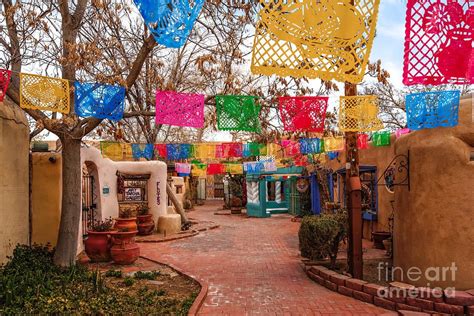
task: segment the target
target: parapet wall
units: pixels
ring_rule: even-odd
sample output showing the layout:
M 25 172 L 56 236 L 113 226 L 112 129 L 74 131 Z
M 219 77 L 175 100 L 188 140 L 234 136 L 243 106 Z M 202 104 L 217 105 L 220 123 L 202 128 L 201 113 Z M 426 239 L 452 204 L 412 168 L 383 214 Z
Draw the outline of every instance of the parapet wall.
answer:
M 5 102 L 0 102 L 0 216 L 1 220 L 0 239 L 0 263 L 6 262 L 6 257 L 11 255 L 16 244 L 28 244 L 29 240 L 29 129 L 27 120 L 25 115 L 20 108 L 5 100 Z

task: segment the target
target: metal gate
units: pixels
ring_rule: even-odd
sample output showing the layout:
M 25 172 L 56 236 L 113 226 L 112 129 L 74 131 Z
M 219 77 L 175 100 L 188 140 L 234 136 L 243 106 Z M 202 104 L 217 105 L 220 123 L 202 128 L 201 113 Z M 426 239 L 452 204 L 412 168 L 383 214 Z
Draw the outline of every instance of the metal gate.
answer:
M 295 216 L 296 216 L 300 215 L 301 211 L 301 195 L 296 188 L 296 178 L 292 177 L 291 179 L 290 177 L 290 196 L 289 213 Z
M 87 231 L 90 230 L 95 220 L 95 211 L 97 206 L 96 204 L 95 185 L 95 181 L 94 177 L 86 173 L 83 173 L 82 184 L 82 222 L 83 238 L 87 238 Z

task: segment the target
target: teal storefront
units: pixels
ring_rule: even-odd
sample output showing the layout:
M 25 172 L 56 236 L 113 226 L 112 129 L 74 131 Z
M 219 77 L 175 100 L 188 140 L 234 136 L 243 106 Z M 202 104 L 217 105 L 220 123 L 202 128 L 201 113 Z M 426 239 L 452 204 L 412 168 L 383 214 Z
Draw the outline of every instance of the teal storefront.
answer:
M 246 175 L 247 195 L 247 215 L 253 217 L 269 217 L 273 214 L 288 213 L 290 209 L 294 209 L 294 205 L 292 208 L 292 184 L 298 176 L 300 176 L 303 170 L 303 167 L 290 167 L 288 168 L 278 168 L 277 171 L 271 172 L 265 172 Z

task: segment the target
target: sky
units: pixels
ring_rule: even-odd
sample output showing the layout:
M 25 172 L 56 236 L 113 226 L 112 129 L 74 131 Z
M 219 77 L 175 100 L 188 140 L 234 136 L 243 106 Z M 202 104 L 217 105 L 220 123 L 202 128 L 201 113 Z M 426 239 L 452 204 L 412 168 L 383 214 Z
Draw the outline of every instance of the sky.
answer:
M 391 76 L 390 80 L 395 86 L 400 87 L 402 86 L 402 70 L 405 28 L 405 17 L 406 3 L 402 0 L 381 0 L 377 25 L 376 33 L 370 59 L 372 62 L 378 59 L 382 59 L 382 66 L 389 71 Z

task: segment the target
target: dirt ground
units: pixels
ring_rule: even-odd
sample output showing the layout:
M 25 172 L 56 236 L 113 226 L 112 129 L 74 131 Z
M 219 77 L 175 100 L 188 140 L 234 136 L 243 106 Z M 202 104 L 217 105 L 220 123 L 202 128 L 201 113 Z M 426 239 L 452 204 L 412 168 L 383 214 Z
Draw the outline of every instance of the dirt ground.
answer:
M 112 263 L 87 263 L 86 265 L 91 269 L 99 269 L 102 273 L 103 279 L 107 284 L 126 291 L 138 291 L 145 286 L 151 290 L 163 291 L 164 295 L 169 298 L 173 298 L 181 301 L 186 299 L 193 295 L 196 296 L 202 287 L 193 279 L 185 275 L 183 275 L 166 265 L 160 264 L 141 257 L 132 265 L 128 266 L 116 265 Z M 155 272 L 156 277 L 152 280 L 136 278 L 135 274 L 139 271 L 144 272 Z M 111 276 L 107 276 L 108 270 L 110 274 L 114 274 L 113 271 L 121 271 L 121 277 Z

